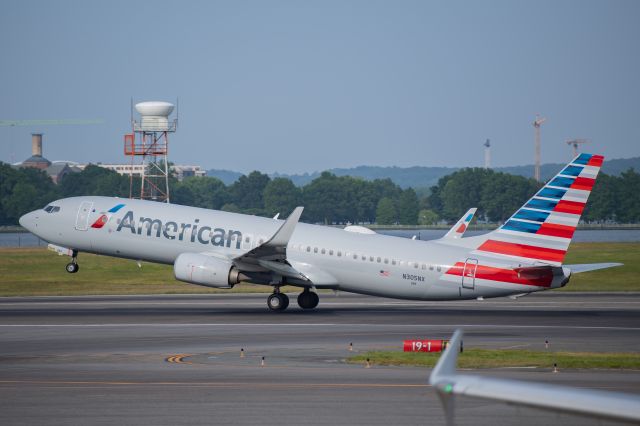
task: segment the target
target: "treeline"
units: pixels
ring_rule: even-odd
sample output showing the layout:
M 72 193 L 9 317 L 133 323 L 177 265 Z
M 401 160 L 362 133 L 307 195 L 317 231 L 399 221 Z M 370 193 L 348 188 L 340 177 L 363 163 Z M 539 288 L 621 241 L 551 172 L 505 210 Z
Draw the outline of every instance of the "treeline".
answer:
M 437 185 L 432 187 L 429 194 L 425 199 L 424 205 L 428 214 L 444 219 L 449 222 L 457 220 L 471 207 L 478 207 L 476 217 L 495 223 L 502 223 L 507 219 L 529 198 L 536 193 L 542 185 L 534 180 L 514 175 L 478 168 L 467 168 L 455 172 L 440 179 Z M 600 173 L 597 179 L 582 217 L 583 221 L 591 223 L 640 223 L 640 174 L 631 169 L 616 176 Z M 421 211 L 421 217 L 426 211 Z
M 452 222 L 458 219 L 471 207 L 478 207 L 477 219 L 499 223 L 505 220 L 542 186 L 532 179 L 478 168 L 469 168 L 459 170 L 440 179 L 436 185 L 428 189 L 403 189 L 388 179 L 367 180 L 325 172 L 303 187 L 297 187 L 288 178 L 273 178 L 256 171 L 241 177 L 230 186 L 213 177 L 186 177 L 182 182 L 172 179 L 170 183 L 172 203 L 271 217 L 278 213 L 286 217 L 297 205 L 306 206 L 302 219 L 308 223 L 342 224 L 346 223 L 428 225 L 443 221 Z M 28 168 L 15 168 L 0 161 L 0 225 L 15 225 L 22 214 L 41 207 L 58 198 L 85 195 L 129 197 L 129 177 L 92 165 L 86 167 L 82 172 L 69 174 L 57 185 L 53 184 L 44 171 Z M 640 175 L 631 169 L 618 177 L 605 175 L 599 177 L 583 218 L 590 222 L 640 223 Z

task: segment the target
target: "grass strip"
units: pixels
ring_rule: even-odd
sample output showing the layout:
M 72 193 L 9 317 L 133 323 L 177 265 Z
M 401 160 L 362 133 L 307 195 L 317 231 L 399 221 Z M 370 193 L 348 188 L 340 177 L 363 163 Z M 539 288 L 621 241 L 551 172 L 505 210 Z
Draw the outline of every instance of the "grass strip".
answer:
M 218 290 L 179 282 L 174 279 L 172 266 L 154 264 L 143 262 L 142 269 L 138 267 L 135 261 L 81 253 L 79 257 L 80 271 L 75 274 L 68 274 L 63 268 L 70 258 L 58 255 L 42 248 L 0 248 L 0 296 L 75 295 L 211 293 L 248 292 L 271 292 L 271 286 L 241 284 L 230 290 Z M 573 275 L 567 287 L 556 291 L 640 291 L 640 243 L 576 243 L 571 245 L 565 261 L 566 264 L 581 263 L 622 262 L 625 266 Z M 292 287 L 283 291 L 295 291 Z
M 576 369 L 640 369 L 640 355 L 635 353 L 606 353 L 584 352 L 565 352 L 514 350 L 494 350 L 469 348 L 459 355 L 458 368 L 479 369 L 517 367 L 553 368 L 555 362 L 559 368 Z M 440 356 L 440 353 L 425 353 L 386 351 L 372 351 L 347 358 L 348 363 L 365 363 L 368 358 L 373 365 L 434 367 Z

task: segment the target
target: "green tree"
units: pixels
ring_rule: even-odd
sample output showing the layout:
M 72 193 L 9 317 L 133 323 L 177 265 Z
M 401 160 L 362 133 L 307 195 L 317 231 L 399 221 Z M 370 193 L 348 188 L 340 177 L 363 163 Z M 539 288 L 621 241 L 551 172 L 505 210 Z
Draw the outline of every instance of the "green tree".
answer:
M 270 180 L 269 176 L 256 171 L 252 171 L 249 175 L 243 175 L 235 182 L 230 186 L 229 191 L 231 198 L 231 202 L 243 210 L 248 209 L 264 209 L 263 192 Z
M 502 173 L 491 172 L 485 176 L 485 182 L 481 192 L 481 199 L 478 206 L 482 213 L 486 216 L 488 220 L 495 222 L 503 222 L 507 219 L 529 199 L 535 194 L 542 185 L 533 179 L 529 179 L 519 176 Z M 470 205 L 467 207 L 474 207 Z
M 181 182 L 176 182 L 171 191 L 171 199 L 173 203 L 211 209 L 219 209 L 231 199 L 227 188 L 219 178 L 202 176 L 204 177 L 187 177 Z
M 414 225 L 418 223 L 419 203 L 416 193 L 412 188 L 408 188 L 403 191 L 399 198 L 397 211 L 399 223 L 405 225 Z
M 376 211 L 376 223 L 382 225 L 386 225 L 393 224 L 397 222 L 397 214 L 393 200 L 387 197 L 384 197 L 379 200 Z
M 616 218 L 619 223 L 636 223 L 640 222 L 640 196 L 638 195 L 640 187 L 640 174 L 636 173 L 633 169 L 630 169 L 625 172 L 621 173 L 617 187 Z
M 600 173 L 590 195 L 583 214 L 583 219 L 588 222 L 597 222 L 611 220 L 615 220 L 618 209 L 618 204 L 620 185 L 620 178 Z
M 439 219 L 437 213 L 432 210 L 424 209 L 419 212 L 418 223 L 420 225 L 433 225 L 437 223 Z
M 334 174 L 325 171 L 317 178 L 303 188 L 303 197 L 305 208 L 304 216 L 306 220 L 313 222 L 322 222 L 326 224 L 336 222 L 344 221 L 343 212 L 343 207 L 348 200 L 345 192 L 338 179 Z
M 60 191 L 63 197 L 96 195 L 107 196 L 129 197 L 129 176 L 120 175 L 114 171 L 90 164 L 81 171 L 77 173 L 70 173 L 63 178 L 59 185 Z
M 277 213 L 288 214 L 296 207 L 302 204 L 302 193 L 301 189 L 295 186 L 290 179 L 284 178 L 275 178 L 266 185 L 263 195 L 265 212 L 271 217 Z
M 13 225 L 18 224 L 19 217 L 28 212 L 41 208 L 50 202 L 60 197 L 57 188 L 46 173 L 41 170 L 33 168 L 16 168 L 4 163 L 0 163 L 0 224 L 5 225 Z

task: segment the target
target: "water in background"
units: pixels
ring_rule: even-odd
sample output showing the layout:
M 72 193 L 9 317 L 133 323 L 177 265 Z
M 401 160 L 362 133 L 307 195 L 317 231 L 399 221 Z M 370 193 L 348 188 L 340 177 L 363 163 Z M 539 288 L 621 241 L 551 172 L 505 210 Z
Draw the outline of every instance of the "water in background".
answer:
M 577 230 L 572 241 L 579 242 L 640 242 L 640 230 Z M 30 233 L 0 233 L 0 247 L 31 247 L 46 246 L 48 243 L 42 240 Z M 431 240 L 441 238 L 448 230 L 418 229 L 420 230 L 379 230 L 378 233 L 388 235 L 410 238 L 415 235 L 422 240 Z M 483 234 L 490 231 L 476 231 L 470 230 L 465 233 L 465 236 L 473 236 Z
M 640 242 L 640 230 L 576 230 L 572 241 L 577 242 Z M 438 239 L 445 235 L 448 230 L 443 230 L 424 229 L 420 230 L 379 230 L 378 233 L 388 235 L 410 238 L 415 235 L 422 240 L 427 240 Z M 465 233 L 465 237 L 480 235 L 490 232 L 485 230 L 479 231 L 470 230 Z

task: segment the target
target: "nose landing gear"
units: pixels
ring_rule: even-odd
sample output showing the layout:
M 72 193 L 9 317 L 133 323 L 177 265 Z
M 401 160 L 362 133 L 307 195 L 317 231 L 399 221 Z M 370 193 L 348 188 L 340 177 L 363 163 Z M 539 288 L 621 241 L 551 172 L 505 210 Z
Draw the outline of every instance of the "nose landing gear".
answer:
M 77 257 L 78 253 L 77 250 L 73 250 L 72 255 L 72 260 L 71 262 L 67 264 L 65 268 L 68 273 L 77 273 L 79 270 L 79 266 L 77 262 Z

